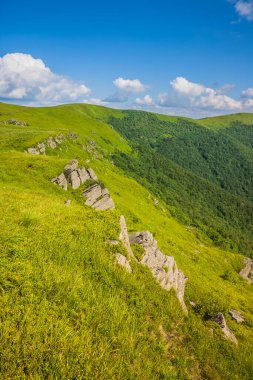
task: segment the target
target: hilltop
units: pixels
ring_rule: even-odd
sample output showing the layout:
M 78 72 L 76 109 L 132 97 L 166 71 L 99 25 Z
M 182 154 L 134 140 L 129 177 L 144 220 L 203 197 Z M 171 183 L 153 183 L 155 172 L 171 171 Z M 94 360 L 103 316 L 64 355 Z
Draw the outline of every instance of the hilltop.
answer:
M 239 274 L 245 266 L 245 257 L 253 257 L 252 223 L 253 207 L 253 115 L 245 114 L 198 120 L 160 115 L 143 112 L 115 110 L 97 106 L 77 104 L 43 108 L 24 107 L 0 103 L 0 239 L 1 270 L 0 274 L 1 310 L 1 378 L 118 379 L 250 379 L 253 375 L 253 296 L 252 284 Z M 184 299 L 188 314 L 184 312 L 175 286 L 169 289 L 163 288 L 149 266 L 143 264 L 154 252 L 164 261 L 171 256 L 186 279 Z M 115 207 L 103 211 L 90 207 L 82 194 L 94 185 L 107 190 Z M 92 168 L 97 178 L 91 176 L 73 188 L 73 182 L 67 183 L 67 191 L 55 184 L 61 173 L 69 180 L 65 167 L 71 163 L 73 172 L 83 167 L 86 174 Z M 125 218 L 133 255 L 129 255 L 129 247 L 122 236 L 122 214 Z M 128 261 L 131 271 L 115 261 L 115 255 Z M 224 333 L 223 318 L 234 340 Z M 243 320 L 238 323 L 233 316 L 233 310 L 240 314 Z M 145 238 L 152 250 L 145 252 Z M 36 149 L 36 154 L 28 153 L 29 148 Z

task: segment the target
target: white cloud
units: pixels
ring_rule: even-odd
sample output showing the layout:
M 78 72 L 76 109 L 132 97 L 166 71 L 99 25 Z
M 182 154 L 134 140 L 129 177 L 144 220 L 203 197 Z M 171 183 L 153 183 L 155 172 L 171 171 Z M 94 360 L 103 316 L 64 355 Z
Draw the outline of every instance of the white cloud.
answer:
M 150 95 L 146 95 L 142 98 L 136 98 L 135 100 L 135 104 L 139 106 L 150 106 L 154 104 L 153 101 L 152 97 Z
M 220 95 L 215 92 L 213 92 L 206 96 L 202 96 L 196 103 L 196 105 L 201 106 L 199 107 L 212 108 L 218 110 L 229 110 L 233 111 L 242 109 L 242 104 L 241 102 L 234 99 L 225 95 Z
M 245 98 L 246 96 L 246 98 L 253 97 L 253 88 L 248 88 L 248 89 L 243 91 L 241 94 L 241 96 Z
M 140 80 L 138 79 L 125 79 L 121 77 L 119 77 L 113 81 L 113 83 L 119 90 L 129 92 L 140 92 L 144 91 L 147 87 L 146 85 L 142 84 Z
M 201 84 L 192 82 L 183 77 L 177 77 L 176 79 L 170 82 L 172 88 L 176 93 L 185 97 L 189 100 L 192 107 L 206 108 L 210 108 L 218 110 L 230 110 L 230 111 L 242 109 L 242 103 L 220 92 L 220 90 L 216 90 L 212 88 L 207 87 Z M 165 103 L 166 98 L 165 94 L 160 94 L 160 104 Z M 224 92 L 224 86 L 221 91 Z
M 64 102 L 84 101 L 86 96 L 90 93 L 90 89 L 85 84 L 74 81 L 66 77 L 55 74 L 47 67 L 41 59 L 34 59 L 31 55 L 20 53 L 10 53 L 0 58 L 0 98 L 4 99 L 19 100 L 36 104 L 54 104 Z
M 177 77 L 176 79 L 170 82 L 171 85 L 174 90 L 182 95 L 187 96 L 194 97 L 199 96 L 203 93 L 205 92 L 205 87 L 199 84 L 188 81 L 186 78 L 182 77 Z
M 233 84 L 226 84 L 217 89 L 216 90 L 217 93 L 222 95 L 232 91 L 235 87 L 235 85 Z
M 240 0 L 235 3 L 235 8 L 240 17 L 245 18 L 249 21 L 253 21 L 253 2 L 252 0 L 246 1 Z
M 248 108 L 252 109 L 253 111 L 253 99 L 248 99 L 245 103 L 245 107 Z
M 99 105 L 105 106 L 107 103 L 107 102 L 102 100 L 98 98 L 89 98 L 87 101 L 88 104 Z

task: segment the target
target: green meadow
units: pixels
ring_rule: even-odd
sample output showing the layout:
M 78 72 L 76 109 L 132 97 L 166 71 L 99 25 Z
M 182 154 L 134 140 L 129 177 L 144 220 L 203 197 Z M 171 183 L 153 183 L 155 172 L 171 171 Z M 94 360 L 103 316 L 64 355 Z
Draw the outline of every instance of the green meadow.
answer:
M 195 121 L 132 111 L 119 111 L 96 106 L 76 104 L 45 108 L 28 108 L 0 103 L 0 352 L 0 379 L 106 379 L 138 379 L 143 380 L 166 379 L 229 379 L 244 380 L 253 378 L 253 287 L 238 275 L 243 266 L 244 256 L 253 256 L 252 222 L 253 204 L 253 139 L 253 116 L 243 114 Z M 183 314 L 174 291 L 167 292 L 158 285 L 148 269 L 132 260 L 132 274 L 115 264 L 114 247 L 108 243 L 108 239 L 117 239 L 120 233 L 119 220 L 121 213 L 125 216 L 129 232 L 150 230 L 158 242 L 159 248 L 168 255 L 174 256 L 178 266 L 188 278 L 184 295 L 189 314 Z M 65 191 L 51 183 L 51 179 L 60 174 L 70 159 L 78 159 L 80 164 L 93 169 L 108 189 L 115 203 L 115 210 L 97 211 L 85 205 L 81 187 Z M 26 149 L 48 138 L 62 133 L 66 139 L 55 149 L 47 149 L 46 154 L 37 156 L 26 153 Z M 223 313 L 229 327 L 238 339 L 238 347 L 226 340 L 219 325 L 211 319 L 218 311 Z M 241 312 L 246 321 L 239 325 L 228 315 L 231 308 Z M 10 125 L 6 121 L 13 118 L 26 122 L 27 126 Z M 123 245 L 119 250 L 126 255 Z M 71 205 L 64 205 L 69 198 Z

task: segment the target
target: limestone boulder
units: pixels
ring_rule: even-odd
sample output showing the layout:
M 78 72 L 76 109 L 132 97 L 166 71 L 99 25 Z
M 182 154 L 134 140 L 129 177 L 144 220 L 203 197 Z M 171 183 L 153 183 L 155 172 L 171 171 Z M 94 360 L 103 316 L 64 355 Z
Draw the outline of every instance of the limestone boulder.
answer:
M 75 170 L 71 172 L 69 176 L 69 181 L 71 185 L 71 186 L 73 189 L 77 189 L 81 184 L 81 181 L 79 176 L 77 170 Z
M 219 312 L 217 315 L 215 315 L 213 319 L 214 321 L 215 322 L 219 324 L 223 332 L 226 339 L 237 345 L 238 343 L 237 339 L 233 333 L 228 327 L 224 316 L 223 314 Z
M 85 183 L 89 178 L 90 180 L 89 172 L 88 174 L 87 170 L 83 167 L 79 169 L 77 169 L 77 172 L 79 176 L 81 183 L 81 184 Z
M 86 199 L 86 200 L 85 204 L 91 206 L 97 201 L 97 199 L 101 197 L 102 195 L 102 189 L 100 185 L 98 184 L 96 184 L 89 187 L 89 188 L 83 191 L 83 195 Z
M 134 243 L 142 245 L 144 249 L 144 253 L 140 263 L 148 267 L 162 288 L 166 289 L 168 291 L 173 288 L 175 291 L 178 299 L 184 312 L 188 312 L 184 300 L 185 285 L 187 281 L 187 277 L 183 273 L 181 270 L 179 270 L 175 261 L 174 257 L 165 254 L 159 250 L 157 243 L 153 236 L 148 230 L 144 232 L 140 232 L 130 235 L 130 243 L 133 244 Z
M 241 323 L 245 321 L 244 317 L 240 314 L 242 313 L 236 310 L 230 310 L 229 313 L 232 319 L 238 323 Z
M 94 203 L 93 203 L 92 207 L 95 209 L 99 210 L 103 210 L 114 209 L 115 207 L 114 203 L 112 199 L 109 195 L 104 195 L 106 196 L 102 196 L 102 198 L 98 200 Z
M 46 141 L 47 146 L 52 149 L 55 149 L 57 146 L 57 144 L 55 140 L 51 135 Z
M 31 154 L 38 155 L 40 154 L 39 150 L 34 147 L 29 148 L 27 149 L 27 153 Z
M 62 174 L 61 174 L 57 177 L 52 179 L 51 182 L 57 185 L 62 188 L 62 189 L 67 190 L 67 180 L 63 172 Z
M 115 254 L 116 262 L 117 264 L 123 267 L 130 273 L 132 272 L 132 269 L 130 263 L 127 258 L 123 255 L 119 253 L 117 253 Z
M 130 257 L 134 257 L 134 255 L 130 244 L 128 232 L 126 223 L 125 218 L 122 214 L 120 217 L 120 231 L 119 240 L 122 241 L 122 242 L 128 253 Z
M 90 168 L 86 171 L 88 171 L 90 178 L 96 181 L 98 180 L 98 178 L 93 169 L 91 168 Z

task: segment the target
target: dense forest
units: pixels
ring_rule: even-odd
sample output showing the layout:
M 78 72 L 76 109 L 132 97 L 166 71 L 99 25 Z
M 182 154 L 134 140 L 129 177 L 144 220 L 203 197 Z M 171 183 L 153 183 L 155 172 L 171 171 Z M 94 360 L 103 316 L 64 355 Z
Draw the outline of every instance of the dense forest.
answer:
M 120 152 L 113 157 L 115 163 L 167 203 L 171 213 L 186 224 L 197 227 L 216 244 L 228 250 L 237 251 L 253 256 L 253 244 L 252 240 L 253 222 L 253 125 L 245 125 L 239 122 L 233 122 L 225 128 L 215 129 L 207 128 L 200 123 L 182 118 L 162 120 L 155 115 L 146 112 L 126 111 L 123 118 L 110 117 L 109 123 L 126 138 L 132 147 L 132 153 L 128 154 Z

